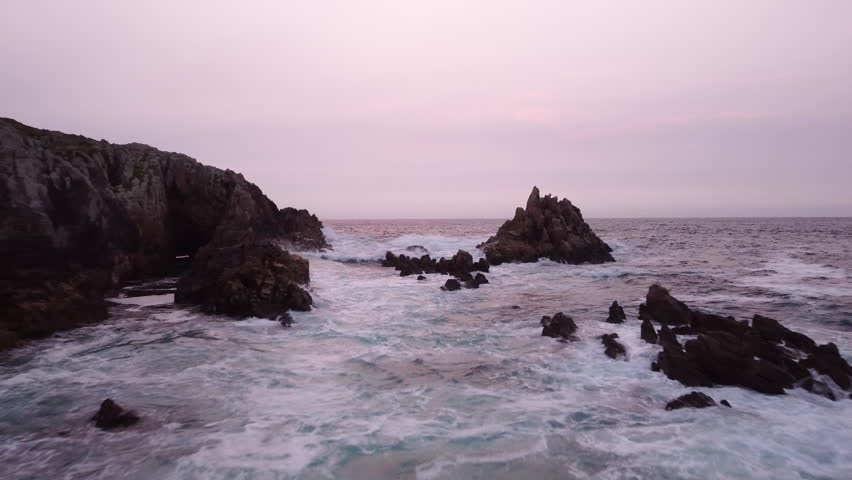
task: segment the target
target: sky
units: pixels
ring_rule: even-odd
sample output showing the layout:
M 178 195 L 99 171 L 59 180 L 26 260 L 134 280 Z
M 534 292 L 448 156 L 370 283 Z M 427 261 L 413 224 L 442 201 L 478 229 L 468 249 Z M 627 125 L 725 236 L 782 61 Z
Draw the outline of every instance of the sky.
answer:
M 307 208 L 323 219 L 366 218 L 507 218 L 524 202 L 533 186 L 573 201 L 587 217 L 744 216 L 852 216 L 852 2 L 846 0 L 582 1 L 401 1 L 186 1 L 0 0 L 0 114 L 33 126 L 122 143 L 137 142 L 187 154 L 204 163 L 242 172 L 280 206 Z

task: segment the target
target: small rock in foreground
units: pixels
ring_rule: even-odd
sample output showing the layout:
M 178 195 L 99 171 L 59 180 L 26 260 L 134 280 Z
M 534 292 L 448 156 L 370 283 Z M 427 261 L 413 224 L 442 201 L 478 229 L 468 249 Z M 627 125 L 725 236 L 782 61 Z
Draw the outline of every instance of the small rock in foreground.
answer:
M 120 406 L 111 399 L 107 399 L 102 402 L 98 411 L 91 419 L 99 429 L 111 429 L 119 427 L 126 427 L 137 423 L 141 418 L 132 411 L 126 410 Z

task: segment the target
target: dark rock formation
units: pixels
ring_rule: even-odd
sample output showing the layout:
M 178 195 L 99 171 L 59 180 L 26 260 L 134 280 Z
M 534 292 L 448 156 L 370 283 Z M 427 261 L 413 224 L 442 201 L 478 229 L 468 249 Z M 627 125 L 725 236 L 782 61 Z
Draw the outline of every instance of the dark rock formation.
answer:
M 674 325 L 690 324 L 691 312 L 687 306 L 670 295 L 666 289 L 657 284 L 653 284 L 649 289 L 646 299 L 646 303 L 640 305 L 639 318 L 653 320 L 663 324 Z
M 615 332 L 611 334 L 604 334 L 601 338 L 602 343 L 605 347 L 605 354 L 611 358 L 615 359 L 626 356 L 626 348 L 619 342 L 615 339 L 619 338 Z
M 198 252 L 190 270 L 179 280 L 175 297 L 175 302 L 199 304 L 205 312 L 223 314 L 240 317 L 250 316 L 274 319 L 288 310 L 308 311 L 312 302 L 310 295 L 299 287 L 298 283 L 307 283 L 309 278 L 309 264 L 305 259 L 288 253 L 272 243 L 254 244 L 223 247 L 208 245 Z
M 609 308 L 609 312 L 608 317 L 606 320 L 607 323 L 619 324 L 626 321 L 626 315 L 622 307 L 618 303 L 617 301 L 613 301 L 612 305 Z
M 654 284 L 649 291 L 646 312 L 662 323 L 658 341 L 663 349 L 659 354 L 656 364 L 668 377 L 690 386 L 737 385 L 767 394 L 781 394 L 797 385 L 830 398 L 837 397 L 821 379 L 812 379 L 810 369 L 828 377 L 840 388 L 847 391 L 852 390 L 852 369 L 832 343 L 817 346 L 815 342 L 804 334 L 787 329 L 775 320 L 757 314 L 750 325 L 747 321 L 739 322 L 731 317 L 724 317 L 691 310 L 683 303 L 675 299 L 662 287 Z M 691 332 L 699 336 L 681 345 L 674 330 L 669 328 L 670 324 L 681 325 L 685 321 Z
M 455 279 L 448 279 L 445 283 L 445 285 L 441 287 L 441 290 L 448 291 L 455 291 L 461 289 L 461 285 L 459 281 Z
M 474 281 L 476 281 L 478 285 L 486 284 L 490 283 L 483 273 L 477 273 L 474 278 Z
M 561 312 L 557 312 L 553 317 L 547 316 L 543 316 L 540 323 L 543 328 L 542 332 L 542 336 L 546 336 L 554 338 L 559 338 L 565 340 L 576 340 L 573 334 L 577 331 L 577 326 L 571 317 L 565 315 Z
M 656 344 L 658 340 L 658 336 L 656 331 L 651 321 L 647 318 L 642 321 L 640 329 L 640 338 L 648 343 Z
M 281 241 L 286 248 L 297 250 L 323 250 L 330 247 L 322 231 L 323 224 L 316 216 L 305 209 L 296 209 L 289 206 L 278 211 L 277 234 L 273 235 Z
M 383 267 L 394 268 L 403 276 L 437 273 L 451 275 L 462 281 L 468 281 L 473 280 L 472 271 L 489 272 L 489 266 L 485 259 L 474 262 L 471 253 L 460 250 L 449 259 L 443 258 L 435 259 L 426 254 L 420 257 L 410 257 L 404 254 L 396 255 L 388 251 L 382 264 Z
M 667 411 L 684 408 L 703 408 L 716 406 L 716 402 L 709 396 L 703 393 L 694 391 L 690 393 L 677 398 L 667 403 L 665 407 Z
M 56 331 L 103 319 L 107 311 L 102 297 L 122 281 L 174 273 L 176 256 L 195 255 L 204 245 L 231 246 L 275 239 L 304 248 L 318 248 L 325 245 L 320 222 L 307 212 L 288 209 L 281 211 L 257 187 L 235 172 L 205 166 L 182 154 L 163 152 L 141 144 L 116 145 L 83 137 L 27 127 L 10 119 L 0 119 L 0 322 L 0 331 L 7 340 L 4 345 L 16 344 L 19 339 L 42 337 Z
M 549 195 L 541 198 L 537 187 L 534 187 L 527 201 L 526 209 L 517 208 L 514 218 L 505 222 L 498 230 L 497 234 L 480 245 L 489 264 L 498 265 L 504 262 L 535 262 L 543 256 L 557 262 L 575 264 L 612 262 L 611 249 L 608 245 L 599 239 L 584 220 L 579 209 L 566 199 L 559 200 Z
M 729 408 L 732 408 L 731 404 L 726 400 L 725 401 L 724 399 L 719 402 L 721 406 L 722 405 L 725 406 Z
M 132 411 L 126 410 L 110 399 L 107 399 L 102 402 L 98 411 L 91 419 L 95 424 L 99 428 L 108 430 L 120 427 L 126 427 L 136 423 L 141 419 Z
M 417 279 L 418 281 L 421 280 L 425 280 L 428 278 L 423 275 L 418 275 Z

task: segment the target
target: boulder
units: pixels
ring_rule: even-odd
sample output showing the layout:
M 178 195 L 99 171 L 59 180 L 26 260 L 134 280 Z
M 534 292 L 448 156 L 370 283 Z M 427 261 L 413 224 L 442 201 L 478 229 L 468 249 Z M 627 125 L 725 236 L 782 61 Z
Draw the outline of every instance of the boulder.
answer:
M 306 259 L 290 254 L 271 242 L 262 243 L 225 247 L 205 246 L 197 255 L 190 269 L 178 282 L 175 297 L 175 303 L 199 304 L 204 312 L 223 314 L 238 317 L 278 318 L 289 310 L 306 311 L 310 309 L 312 302 L 310 295 L 298 285 L 309 282 L 309 265 Z
M 474 278 L 474 281 L 479 285 L 486 284 L 490 283 L 483 273 L 477 273 Z
M 423 275 L 418 275 L 417 279 L 418 281 L 422 280 L 426 280 L 428 278 Z
M 577 326 L 571 317 L 565 315 L 561 312 L 557 312 L 553 317 L 547 316 L 543 316 L 540 322 L 540 324 L 543 328 L 541 335 L 566 340 L 576 340 L 573 334 L 577 331 Z
M 107 399 L 102 402 L 98 411 L 91 419 L 95 424 L 99 428 L 107 430 L 122 427 L 126 427 L 137 423 L 140 419 L 138 415 L 132 411 L 126 410 L 120 406 L 111 399 Z
M 703 408 L 716 406 L 715 400 L 703 393 L 694 391 L 690 393 L 677 398 L 667 403 L 665 407 L 667 411 L 684 408 Z
M 448 279 L 445 283 L 441 288 L 441 290 L 448 291 L 455 291 L 461 289 L 461 285 L 459 281 L 455 279 Z
M 668 290 L 657 284 L 655 284 L 650 287 L 646 297 L 646 302 L 640 308 L 640 319 L 650 319 L 662 324 L 675 325 L 689 325 L 692 318 L 692 312 L 686 305 L 673 297 L 669 294 Z
M 612 262 L 611 248 L 597 237 L 584 220 L 579 209 L 566 199 L 560 200 L 549 195 L 542 198 L 537 187 L 534 187 L 527 201 L 526 209 L 517 208 L 513 219 L 506 221 L 491 238 L 479 245 L 482 249 L 489 264 L 498 265 L 504 262 L 536 262 L 542 256 L 557 262 L 575 264 Z
M 613 301 L 612 305 L 609 308 L 609 312 L 608 317 L 606 320 L 607 323 L 619 324 L 626 321 L 626 315 L 622 307 L 618 303 L 617 301 Z
M 619 342 L 615 339 L 619 338 L 615 332 L 611 334 L 604 334 L 601 338 L 602 343 L 605 347 L 605 353 L 609 358 L 615 359 L 626 356 L 626 348 Z
M 647 318 L 642 321 L 640 329 L 640 335 L 641 339 L 648 343 L 655 344 L 658 342 L 658 336 L 656 331 L 651 321 Z

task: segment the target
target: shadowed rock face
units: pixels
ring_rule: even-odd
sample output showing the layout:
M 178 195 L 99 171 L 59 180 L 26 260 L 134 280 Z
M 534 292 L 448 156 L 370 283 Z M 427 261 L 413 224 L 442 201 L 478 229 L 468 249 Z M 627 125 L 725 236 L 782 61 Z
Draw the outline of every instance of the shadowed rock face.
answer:
M 837 397 L 825 381 L 812 376 L 811 371 L 826 376 L 841 390 L 852 391 L 852 369 L 833 343 L 818 346 L 812 339 L 801 333 L 790 330 L 771 318 L 755 315 L 750 326 L 748 321 L 739 322 L 732 318 L 695 311 L 673 297 L 662 287 L 654 285 L 649 290 L 643 315 L 648 315 L 643 322 L 643 336 L 652 319 L 661 323 L 658 342 L 662 347 L 655 365 L 669 377 L 689 386 L 737 385 L 767 394 L 784 394 L 785 390 L 797 386 L 832 399 Z M 689 333 L 699 335 L 681 345 L 674 329 L 669 328 L 669 324 L 684 325 Z
M 506 221 L 498 230 L 497 234 L 480 245 L 490 265 L 498 265 L 504 262 L 536 262 L 542 256 L 557 262 L 575 264 L 612 262 L 611 249 L 608 245 L 599 239 L 584 220 L 579 209 L 566 199 L 559 200 L 549 195 L 541 198 L 537 187 L 534 187 L 527 202 L 526 209 L 518 208 L 513 219 Z
M 229 246 L 257 242 L 273 238 L 305 248 L 321 248 L 326 245 L 321 230 L 322 224 L 308 212 L 289 209 L 281 211 L 257 187 L 233 171 L 206 166 L 182 154 L 163 152 L 141 144 L 116 145 L 75 135 L 32 128 L 9 119 L 0 119 L 0 261 L 0 338 L 3 345 L 17 343 L 17 339 L 38 337 L 106 317 L 103 295 L 123 280 L 173 273 L 175 255 L 195 255 L 204 245 Z

